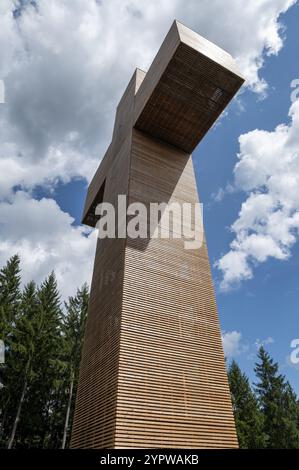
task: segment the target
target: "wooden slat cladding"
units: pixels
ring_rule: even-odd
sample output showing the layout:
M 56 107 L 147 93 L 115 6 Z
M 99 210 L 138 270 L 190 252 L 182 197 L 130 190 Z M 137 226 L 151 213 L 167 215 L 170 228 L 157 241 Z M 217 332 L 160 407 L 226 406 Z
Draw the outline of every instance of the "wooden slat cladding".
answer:
M 120 328 L 122 308 L 125 246 L 125 239 L 106 239 L 98 239 L 91 289 L 89 308 L 82 357 L 71 443 L 71 448 L 93 448 L 114 447 L 118 374 Z M 116 205 L 118 195 L 116 188 L 123 194 L 127 194 L 129 177 L 131 140 L 130 133 L 119 151 L 112 160 L 106 178 L 104 200 Z
M 107 176 L 112 175 L 115 179 L 115 173 L 123 171 L 121 164 L 117 161 L 126 158 L 123 156 L 125 144 L 131 134 L 133 120 L 134 106 L 134 97 L 146 73 L 139 69 L 136 69 L 121 99 L 117 108 L 112 141 L 104 157 L 89 186 L 83 213 L 83 223 L 90 226 L 95 227 L 97 220 L 95 216 L 95 209 L 97 204 L 101 202 L 101 197 L 100 190 Z M 114 187 L 115 194 L 126 194 L 125 188 L 121 187 Z M 113 169 L 116 160 L 117 170 Z M 126 184 L 126 179 L 120 180 Z M 127 160 L 127 165 L 129 161 L 129 154 Z M 110 181 L 110 183 L 114 184 L 114 181 Z
M 173 205 L 171 239 L 152 236 L 159 231 L 165 231 L 167 224 L 163 216 L 157 219 L 154 226 L 145 220 L 151 231 L 146 238 L 100 239 L 97 245 L 73 426 L 71 444 L 72 448 L 164 448 L 237 448 L 237 441 L 223 352 L 217 311 L 205 238 L 200 249 L 186 250 L 183 238 L 178 238 L 175 224 L 181 217 L 179 206 Z M 198 199 L 192 161 L 190 153 L 225 107 L 243 81 L 236 68 L 231 56 L 179 23 L 174 22 L 147 74 L 137 68 L 117 108 L 112 141 L 89 187 L 82 221 L 91 226 L 96 226 L 95 206 L 102 201 L 117 205 L 118 194 L 127 195 L 127 203 L 142 202 L 149 209 L 151 203 L 196 203 Z
M 144 240 L 138 239 L 128 240 L 126 246 L 123 297 L 120 339 L 115 447 L 219 447 L 236 447 L 237 443 L 221 340 L 220 332 L 207 251 L 205 242 L 200 250 L 185 250 L 183 239 L 148 239 L 144 249 Z M 197 191 L 191 158 L 183 152 L 151 138 L 133 129 L 129 191 L 129 201 L 156 202 L 198 202 Z M 152 190 L 143 192 L 145 174 Z
M 187 152 L 191 153 L 213 124 L 242 85 L 244 80 L 238 71 L 232 58 L 229 54 L 183 25 L 175 21 L 155 58 L 136 95 L 135 114 L 135 124 L 136 128 L 173 145 Z
M 175 52 L 174 56 L 168 64 L 157 85 L 153 91 L 136 123 L 136 128 L 173 145 L 187 152 L 191 153 L 200 141 L 211 127 L 240 87 L 243 82 L 241 78 L 226 70 L 222 66 L 196 51 L 184 43 L 180 43 Z

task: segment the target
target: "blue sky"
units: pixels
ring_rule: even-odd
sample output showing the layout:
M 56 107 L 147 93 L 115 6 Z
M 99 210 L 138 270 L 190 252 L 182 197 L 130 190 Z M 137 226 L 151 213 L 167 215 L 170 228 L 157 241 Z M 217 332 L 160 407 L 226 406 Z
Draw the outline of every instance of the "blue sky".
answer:
M 194 159 L 200 197 L 204 205 L 204 216 L 207 241 L 212 265 L 226 251 L 233 236 L 228 229 L 234 221 L 245 198 L 244 191 L 226 195 L 221 202 L 213 201 L 212 194 L 217 192 L 220 187 L 225 187 L 227 182 L 233 182 L 232 175 L 238 149 L 238 136 L 254 129 L 273 130 L 278 124 L 289 122 L 288 113 L 290 106 L 290 84 L 292 80 L 299 77 L 299 41 L 298 37 L 299 9 L 298 4 L 284 15 L 282 20 L 285 27 L 285 40 L 284 47 L 278 56 L 266 58 L 262 73 L 269 85 L 268 96 L 262 101 L 247 89 L 240 97 L 244 110 L 238 111 L 236 103 L 232 104 L 229 116 L 205 138 L 194 154 Z M 217 287 L 217 301 L 222 329 L 226 331 L 236 330 L 242 334 L 241 343 L 245 350 L 235 357 L 242 368 L 253 378 L 255 343 L 257 338 L 262 341 L 273 337 L 273 343 L 264 345 L 279 363 L 282 371 L 287 375 L 295 389 L 299 392 L 299 368 L 291 367 L 286 359 L 290 352 L 290 341 L 299 337 L 299 249 L 298 243 L 292 249 L 292 255 L 290 259 L 283 261 L 271 259 L 255 268 L 253 279 L 246 281 L 237 289 L 227 293 L 221 293 Z M 218 286 L 219 271 L 213 266 L 214 283 Z
M 135 67 L 148 68 L 174 17 L 233 54 L 248 82 L 225 114 L 200 144 L 193 156 L 200 198 L 204 205 L 204 221 L 222 329 L 230 346 L 229 353 L 252 378 L 257 343 L 265 345 L 299 394 L 299 368 L 289 365 L 290 341 L 299 337 L 298 307 L 299 293 L 298 277 L 299 251 L 298 242 L 277 240 L 270 229 L 266 229 L 266 243 L 274 243 L 271 249 L 252 246 L 250 235 L 256 232 L 256 225 L 247 221 L 245 239 L 239 240 L 237 250 L 229 245 L 242 232 L 229 229 L 238 220 L 242 202 L 248 205 L 249 195 L 270 194 L 276 205 L 265 214 L 266 219 L 283 206 L 280 221 L 282 227 L 298 214 L 299 206 L 296 190 L 292 189 L 292 205 L 287 199 L 288 188 L 276 182 L 280 174 L 292 177 L 299 188 L 299 171 L 292 172 L 289 156 L 299 156 L 299 144 L 296 132 L 298 109 L 293 107 L 293 126 L 289 114 L 291 103 L 291 80 L 299 78 L 298 41 L 299 6 L 294 0 L 202 0 L 199 12 L 197 0 L 187 2 L 168 0 L 148 2 L 111 0 L 107 2 L 54 0 L 21 1 L 16 12 L 17 1 L 5 0 L 0 6 L 0 78 L 5 79 L 6 103 L 0 106 L 0 264 L 17 251 L 21 253 L 24 281 L 34 278 L 39 282 L 54 268 L 63 296 L 73 294 L 74 288 L 86 280 L 90 282 L 96 237 L 80 224 L 81 216 L 88 183 L 109 143 L 116 105 Z M 256 174 L 261 172 L 259 154 L 260 145 L 267 145 L 265 153 L 270 159 L 273 144 L 273 162 L 281 161 L 282 169 L 269 171 L 265 185 L 259 187 L 248 174 L 247 152 L 257 165 Z M 216 266 L 230 252 L 246 256 L 246 268 L 251 269 L 251 279 L 244 279 L 244 265 L 236 270 L 229 266 L 230 280 L 223 291 L 224 270 Z M 280 123 L 293 129 L 293 142 L 275 149 L 275 142 L 284 139 L 276 128 Z M 293 223 L 288 235 L 298 238 L 298 227 Z M 255 130 L 271 132 L 270 140 L 265 143 L 262 134 Z M 240 151 L 242 165 L 234 173 Z M 241 145 L 238 138 L 243 134 L 249 139 Z M 251 180 L 249 189 L 244 187 L 247 176 Z M 281 248 L 283 253 L 289 252 L 287 259 L 282 259 Z M 217 23 L 210 20 L 216 13 Z M 226 190 L 228 183 L 234 190 Z
M 267 97 L 262 100 L 249 90 L 245 90 L 240 97 L 242 110 L 237 102 L 231 103 L 229 115 L 207 135 L 193 155 L 200 198 L 204 205 L 204 216 L 206 235 L 214 280 L 222 330 L 240 332 L 242 336 L 240 343 L 240 352 L 234 356 L 244 371 L 254 380 L 253 368 L 256 357 L 256 340 L 266 341 L 265 346 L 279 363 L 282 371 L 290 380 L 299 394 L 299 370 L 289 364 L 287 357 L 291 353 L 290 343 L 292 339 L 299 337 L 299 250 L 298 243 L 293 247 L 291 259 L 285 261 L 269 260 L 255 269 L 254 278 L 243 283 L 237 289 L 223 294 L 219 289 L 219 271 L 212 265 L 227 250 L 232 237 L 229 227 L 236 218 L 245 194 L 240 192 L 226 195 L 222 201 L 218 202 L 213 199 L 218 190 L 233 180 L 232 175 L 239 147 L 238 142 L 239 135 L 257 128 L 272 130 L 279 124 L 287 122 L 290 103 L 291 81 L 299 76 L 299 63 L 298 59 L 299 43 L 298 36 L 299 4 L 284 15 L 282 21 L 286 29 L 284 33 L 285 39 L 284 47 L 278 56 L 266 58 L 262 73 L 269 85 Z M 85 182 L 80 180 L 59 186 L 55 192 L 55 198 L 63 210 L 69 213 L 80 223 L 86 190 Z

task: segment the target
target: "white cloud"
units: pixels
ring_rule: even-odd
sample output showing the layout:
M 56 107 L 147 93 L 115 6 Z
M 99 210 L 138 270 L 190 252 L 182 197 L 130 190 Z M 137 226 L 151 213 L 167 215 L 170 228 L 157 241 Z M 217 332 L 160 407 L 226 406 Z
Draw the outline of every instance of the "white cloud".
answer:
M 273 338 L 270 335 L 268 338 L 262 339 L 257 338 L 253 344 L 248 347 L 249 351 L 252 351 L 247 354 L 247 359 L 251 361 L 256 361 L 257 356 L 257 352 L 262 346 L 264 347 L 274 343 L 275 342 Z
M 231 358 L 239 355 L 247 349 L 247 347 L 241 343 L 242 338 L 242 334 L 241 333 L 237 331 L 233 331 L 229 332 L 223 331 L 222 334 L 222 341 L 224 350 L 224 354 L 226 358 Z
M 21 256 L 22 278 L 24 283 L 33 279 L 39 283 L 54 269 L 63 299 L 75 293 L 76 289 L 86 282 L 90 283 L 95 246 L 97 232 L 83 227 L 73 226 L 73 220 L 70 215 L 62 211 L 53 199 L 46 199 L 36 200 L 32 199 L 25 193 L 20 191 L 15 194 L 13 201 L 0 204 L 0 225 L 1 229 L 0 252 L 0 265 L 4 265 L 9 257 L 17 253 Z
M 0 214 L 2 214 L 1 261 L 5 262 L 9 255 L 18 250 L 23 258 L 25 278 L 35 277 L 38 281 L 52 269 L 56 270 L 64 293 L 82 282 L 92 272 L 87 262 L 93 259 L 92 236 L 85 237 L 84 229 L 72 227 L 72 219 L 49 200 L 36 201 L 23 194 L 38 185 L 55 185 L 59 179 L 66 183 L 75 177 L 90 179 L 110 139 L 116 105 L 135 67 L 148 68 L 174 18 L 178 19 L 227 50 L 235 56 L 249 86 L 258 93 L 264 93 L 266 85 L 260 74 L 264 55 L 277 54 L 281 47 L 280 16 L 296 1 L 292 0 L 232 0 L 228 3 L 221 0 L 194 0 L 156 0 L 142 3 L 138 0 L 112 0 L 104 2 L 97 0 L 37 0 L 33 2 L 26 0 L 0 0 L 0 78 L 5 80 L 6 102 L 0 109 L 0 201 Z M 22 228 L 10 216 L 23 217 Z M 246 261 L 235 260 L 236 264 L 242 264 L 246 276 Z M 49 231 L 53 222 L 56 233 L 49 238 Z M 17 15 L 12 13 L 20 4 L 24 5 Z M 14 195 L 15 186 L 23 189 L 21 193 Z
M 262 346 L 266 346 L 274 343 L 274 339 L 272 337 L 268 337 L 262 340 L 258 338 L 256 339 L 255 344 L 256 349 L 259 350 Z
M 16 0 L 2 0 L 0 20 L 0 77 L 6 80 L 7 103 L 0 114 L 0 129 L 1 135 L 0 158 L 5 166 L 10 159 L 9 167 L 10 175 L 6 184 L 2 186 L 2 192 L 9 192 L 9 186 L 20 184 L 25 188 L 51 181 L 55 183 L 58 178 L 66 181 L 75 176 L 90 178 L 110 138 L 115 107 L 119 98 L 136 66 L 147 69 L 163 38 L 175 17 L 234 54 L 250 86 L 257 92 L 262 92 L 267 84 L 258 76 L 265 54 L 277 54 L 282 46 L 280 30 L 279 15 L 287 10 L 296 0 L 230 0 L 229 4 L 220 0 L 201 0 L 199 9 L 198 1 L 169 0 L 145 2 L 138 0 L 113 0 L 106 2 L 91 0 L 36 0 L 37 8 L 28 1 L 23 1 L 22 13 L 15 19 L 12 12 L 20 2 Z
M 253 265 L 267 261 L 269 257 L 281 260 L 288 259 L 291 255 L 291 248 L 298 238 L 299 230 L 299 100 L 292 104 L 289 113 L 291 123 L 278 125 L 274 131 L 255 130 L 240 136 L 239 140 L 240 146 L 239 160 L 234 169 L 236 187 L 248 192 L 248 197 L 242 205 L 237 220 L 232 224 L 231 229 L 235 236 L 230 246 L 230 251 L 220 258 L 216 264 L 223 274 L 221 286 L 224 291 L 253 276 Z

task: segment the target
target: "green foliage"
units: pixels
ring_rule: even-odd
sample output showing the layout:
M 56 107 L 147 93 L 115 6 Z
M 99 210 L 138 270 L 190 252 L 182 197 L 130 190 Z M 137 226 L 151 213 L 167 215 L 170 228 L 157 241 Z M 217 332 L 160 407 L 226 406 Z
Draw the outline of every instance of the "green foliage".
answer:
M 257 448 L 264 448 L 266 444 L 266 436 L 263 429 L 264 427 L 264 420 L 263 415 L 259 409 L 257 400 L 250 386 L 249 381 L 246 375 L 242 373 L 239 367 L 235 361 L 233 361 L 230 366 L 228 371 L 228 375 L 236 426 L 239 443 L 239 447 L 248 449 Z
M 9 342 L 11 333 L 14 326 L 14 323 L 18 315 L 21 294 L 20 287 L 21 276 L 20 275 L 20 259 L 18 255 L 11 257 L 5 266 L 0 271 L 0 337 L 7 345 Z
M 70 420 L 63 423 L 66 427 L 66 447 L 69 443 L 70 431 L 72 423 L 72 419 L 75 403 L 76 392 L 78 383 L 79 371 L 85 326 L 87 315 L 89 299 L 89 292 L 88 287 L 85 283 L 80 290 L 78 289 L 75 297 L 70 297 L 65 304 L 66 314 L 64 317 L 63 326 L 63 330 L 65 345 L 65 361 L 67 365 L 65 376 L 65 381 L 63 390 L 66 395 L 67 407 L 69 404 L 70 410 Z
M 20 258 L 15 254 L 0 271 L 0 339 L 5 343 L 5 364 L 0 364 L 0 381 L 1 385 L 0 396 L 0 442 L 3 442 L 3 437 L 5 430 L 5 425 L 9 420 L 14 399 L 11 392 L 12 391 L 14 375 L 13 371 L 14 367 L 14 363 L 11 348 L 12 350 L 13 334 L 15 329 L 15 325 L 19 315 L 20 302 L 21 298 L 20 283 Z M 18 389 L 18 381 L 14 386 Z
M 62 307 L 54 273 L 50 274 L 39 287 L 32 281 L 21 289 L 20 259 L 17 255 L 12 257 L 0 271 L 0 339 L 4 340 L 6 351 L 4 364 L 0 364 L 0 381 L 4 386 L 0 391 L 0 447 L 35 448 L 53 448 L 68 447 L 72 422 L 85 325 L 89 298 L 88 288 L 84 284 Z M 260 348 L 255 369 L 257 382 L 253 391 L 246 376 L 234 361 L 230 364 L 228 375 L 240 448 L 299 448 L 299 405 L 297 398 L 288 381 L 278 372 L 278 365 L 263 348 Z
M 234 360 L 229 367 L 228 375 L 238 439 L 240 448 L 265 448 L 282 449 L 299 448 L 299 404 L 296 395 L 288 381 L 279 373 L 278 366 L 262 346 L 258 353 L 258 361 L 254 369 L 258 380 L 253 391 L 246 375 L 242 372 Z
M 54 273 L 50 274 L 46 280 L 38 287 L 32 282 L 20 290 L 20 259 L 16 256 L 9 260 L 7 264 L 0 272 L 0 295 L 1 331 L 6 347 L 5 365 L 1 365 L 1 381 L 4 386 L 0 393 L 0 447 L 31 448 L 35 447 L 50 448 L 59 448 L 62 444 L 68 406 L 70 401 L 68 425 L 65 434 L 65 441 L 69 441 L 81 352 L 89 296 L 86 284 L 78 290 L 74 297 L 70 297 L 63 310 Z M 73 381 L 71 401 L 69 394 L 71 376 Z
M 262 346 L 258 354 L 258 359 L 260 361 L 256 364 L 255 371 L 258 381 L 256 385 L 256 391 L 260 407 L 263 413 L 265 422 L 264 427 L 267 438 L 269 448 L 299 448 L 298 410 L 296 395 L 283 375 L 279 374 L 278 370 L 278 366 Z

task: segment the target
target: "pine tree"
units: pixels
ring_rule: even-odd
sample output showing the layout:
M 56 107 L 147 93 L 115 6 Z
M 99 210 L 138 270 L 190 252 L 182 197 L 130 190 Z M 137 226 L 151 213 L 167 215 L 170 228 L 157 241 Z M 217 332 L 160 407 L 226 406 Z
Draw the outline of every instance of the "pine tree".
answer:
M 0 382 L 1 386 L 0 401 L 0 444 L 4 447 L 6 438 L 5 432 L 11 404 L 12 397 L 10 385 L 13 383 L 14 369 L 14 364 L 11 349 L 12 334 L 16 320 L 18 317 L 21 294 L 20 289 L 20 259 L 17 254 L 9 259 L 5 266 L 0 271 L 0 338 L 3 342 L 5 346 L 5 363 L 0 365 Z
M 67 395 L 64 424 L 64 429 L 61 447 L 65 448 L 69 441 L 69 432 L 72 422 L 76 392 L 77 388 L 80 362 L 86 320 L 89 300 L 89 294 L 87 285 L 84 284 L 81 289 L 78 289 L 75 297 L 69 297 L 68 302 L 65 303 L 66 313 L 63 326 L 66 349 L 66 361 L 68 365 L 66 377 L 68 378 L 65 387 Z
M 62 315 L 58 290 L 54 273 L 52 273 L 35 292 L 34 315 L 32 309 L 27 312 L 25 299 L 20 319 L 16 324 L 16 329 L 15 333 L 16 341 L 22 348 L 24 360 L 19 353 L 19 364 L 23 366 L 23 370 L 21 383 L 23 387 L 18 395 L 19 403 L 22 402 L 19 418 L 14 412 L 21 424 L 15 432 L 14 445 L 18 447 L 55 447 L 55 437 L 52 432 L 53 426 L 53 418 L 57 406 L 58 396 L 63 377 L 64 363 L 62 359 L 63 351 L 63 343 L 61 331 Z M 24 331 L 28 332 L 28 341 L 25 348 L 22 344 L 22 335 Z M 28 298 L 28 296 L 24 291 L 24 296 Z M 31 310 L 32 316 L 28 317 Z M 28 362 L 24 363 L 27 356 Z M 24 396 L 21 394 L 25 391 Z
M 0 381 L 5 385 L 0 391 L 0 446 L 17 447 L 44 447 L 48 448 L 67 447 L 69 442 L 78 378 L 81 353 L 89 296 L 86 284 L 65 302 L 65 316 L 62 311 L 54 272 L 38 288 L 32 281 L 20 292 L 20 260 L 17 255 L 12 257 L 0 271 L 0 339 L 4 339 L 6 351 L 5 364 L 0 365 L 1 376 Z M 261 347 L 255 369 L 257 377 L 256 396 L 252 391 L 247 377 L 233 361 L 229 369 L 229 380 L 240 448 L 299 448 L 299 402 L 290 384 L 278 370 L 278 366 L 265 350 Z
M 79 290 L 74 297 L 70 297 L 65 305 L 66 311 L 63 316 L 54 272 L 38 288 L 32 281 L 20 292 L 20 280 L 19 257 L 14 255 L 0 272 L 0 315 L 2 337 L 5 337 L 6 353 L 6 362 L 2 369 L 5 373 L 5 387 L 0 391 L 1 419 L 1 447 L 40 447 L 51 448 L 64 447 L 68 445 L 74 407 L 83 338 L 89 296 L 86 284 Z
M 39 316 L 39 309 L 36 292 L 36 287 L 33 281 L 24 288 L 21 300 L 19 317 L 17 318 L 14 329 L 12 333 L 11 352 L 14 362 L 14 366 L 13 371 L 14 375 L 11 387 L 11 393 L 13 393 L 11 400 L 15 398 L 15 405 L 12 427 L 8 443 L 8 448 L 12 448 L 15 440 L 16 434 L 21 417 L 23 407 L 31 380 L 34 375 L 33 364 L 34 366 L 34 357 L 36 350 L 36 343 L 41 327 Z
M 262 346 L 258 354 L 259 361 L 256 365 L 255 370 L 256 375 L 259 381 L 256 385 L 256 391 L 261 409 L 264 415 L 264 428 L 267 435 L 269 448 L 299 448 L 299 432 L 297 424 L 298 420 L 298 410 L 296 396 L 290 385 L 285 379 L 285 377 L 278 372 L 278 366 Z
M 54 273 L 52 272 L 47 279 L 43 282 L 38 291 L 38 297 L 42 326 L 37 348 L 36 361 L 38 361 L 37 378 L 33 392 L 39 405 L 39 414 L 41 417 L 41 422 L 37 431 L 40 438 L 36 441 L 35 445 L 39 447 L 56 447 L 55 436 L 52 435 L 53 421 L 53 417 L 59 401 L 59 396 L 61 385 L 64 379 L 65 365 L 63 358 L 63 340 L 61 331 L 62 323 L 62 314 L 60 298 Z
M 20 291 L 20 283 L 21 279 L 20 272 L 20 259 L 18 255 L 14 255 L 0 271 L 0 307 L 3 312 L 4 316 L 3 320 L 8 324 L 12 324 L 16 317 L 21 294 Z M 4 331 L 1 329 L 2 333 Z
M 240 369 L 236 362 L 232 361 L 228 371 L 228 376 L 232 400 L 234 414 L 239 444 L 240 448 L 264 448 L 266 443 L 265 435 L 263 431 L 263 417 L 258 407 L 258 404 L 254 394 L 251 388 L 247 377 Z
M 20 272 L 20 259 L 18 255 L 11 257 L 5 266 L 0 271 L 0 339 L 2 339 L 9 354 L 9 342 L 12 329 L 17 318 L 21 295 L 20 286 L 21 279 Z

